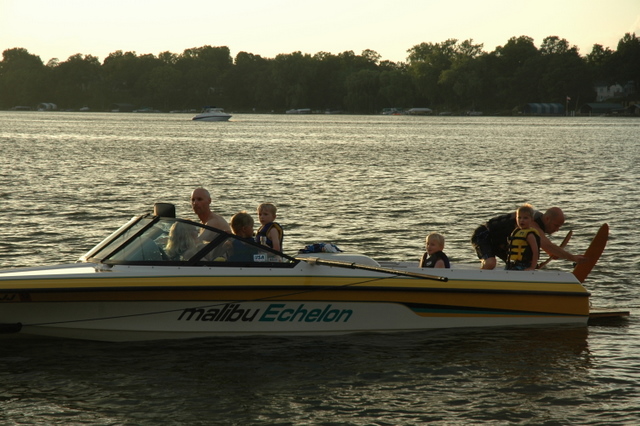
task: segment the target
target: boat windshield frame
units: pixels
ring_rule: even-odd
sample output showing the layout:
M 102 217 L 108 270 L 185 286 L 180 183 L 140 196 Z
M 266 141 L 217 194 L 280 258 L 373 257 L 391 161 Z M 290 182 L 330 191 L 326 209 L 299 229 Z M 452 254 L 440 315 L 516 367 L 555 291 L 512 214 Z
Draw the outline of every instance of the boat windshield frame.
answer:
M 218 229 L 189 220 L 156 216 L 152 214 L 145 214 L 132 219 L 80 258 L 77 262 L 98 263 L 109 265 L 189 266 L 224 266 L 286 268 L 293 268 L 300 260 L 259 244 L 252 239 L 245 239 Z

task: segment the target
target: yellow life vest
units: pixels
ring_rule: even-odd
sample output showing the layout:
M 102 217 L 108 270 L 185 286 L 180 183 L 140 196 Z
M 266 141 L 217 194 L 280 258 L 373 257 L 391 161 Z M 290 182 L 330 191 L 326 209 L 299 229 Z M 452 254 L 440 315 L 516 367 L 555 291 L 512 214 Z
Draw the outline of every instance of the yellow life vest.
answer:
M 531 261 L 533 256 L 533 252 L 527 241 L 527 238 L 530 233 L 533 233 L 536 239 L 538 247 L 538 253 L 540 246 L 540 237 L 538 231 L 534 228 L 529 228 L 525 229 L 515 229 L 509 238 L 509 246 L 507 264 L 510 265 L 517 265 L 515 264 L 528 265 Z

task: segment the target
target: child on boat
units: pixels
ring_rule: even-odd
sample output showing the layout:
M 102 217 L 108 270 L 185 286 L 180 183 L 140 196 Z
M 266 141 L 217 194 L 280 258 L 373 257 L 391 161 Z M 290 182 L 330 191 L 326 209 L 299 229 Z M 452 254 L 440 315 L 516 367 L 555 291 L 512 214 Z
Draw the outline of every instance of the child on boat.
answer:
M 169 259 L 170 260 L 175 261 L 188 260 L 197 250 L 197 246 L 198 228 L 186 222 L 175 222 L 170 229 L 167 243 L 164 250 Z
M 508 256 L 506 270 L 513 270 L 531 271 L 536 269 L 537 263 L 539 258 L 540 236 L 537 230 L 531 226 L 534 214 L 534 210 L 531 205 L 525 204 L 517 209 L 516 214 L 516 222 L 517 228 L 514 230 L 509 238 Z
M 426 250 L 421 259 L 419 265 L 422 268 L 450 268 L 450 263 L 448 257 L 443 251 L 445 243 L 444 235 L 433 232 L 426 237 Z
M 258 253 L 258 249 L 254 245 L 247 244 L 242 241 L 254 241 L 253 236 L 254 221 L 250 214 L 244 211 L 236 213 L 231 219 L 230 224 L 233 233 L 241 239 L 232 239 L 231 247 L 226 256 L 230 262 L 254 262 L 254 255 Z
M 279 224 L 275 222 L 277 210 L 276 206 L 270 203 L 263 203 L 258 206 L 257 212 L 261 226 L 258 231 L 255 238 L 256 242 L 260 244 L 264 244 L 278 251 L 282 251 L 283 235 L 283 229 Z
M 253 234 L 254 220 L 246 211 L 242 211 L 235 214 L 231 219 L 231 228 L 233 233 L 237 236 L 244 239 L 249 239 L 253 241 Z

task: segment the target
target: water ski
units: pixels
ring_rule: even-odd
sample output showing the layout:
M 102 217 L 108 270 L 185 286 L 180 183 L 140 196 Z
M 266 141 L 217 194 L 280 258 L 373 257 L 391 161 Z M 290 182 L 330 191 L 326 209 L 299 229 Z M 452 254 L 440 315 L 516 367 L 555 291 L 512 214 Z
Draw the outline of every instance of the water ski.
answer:
M 565 248 L 572 236 L 573 232 L 571 229 L 567 234 L 563 240 L 560 245 L 561 248 Z M 541 263 L 537 266 L 537 269 L 540 269 L 547 265 L 551 260 L 557 259 L 557 257 L 555 256 L 550 256 L 547 260 Z
M 584 255 L 587 259 L 585 261 L 576 265 L 573 271 L 574 276 L 582 283 L 584 282 L 594 266 L 599 259 L 606 245 L 608 239 L 609 229 L 608 224 L 604 223 L 600 228 Z
M 588 325 L 617 325 L 622 323 L 626 321 L 630 315 L 630 311 L 622 311 L 618 310 L 614 311 L 602 310 L 590 310 L 589 314 Z

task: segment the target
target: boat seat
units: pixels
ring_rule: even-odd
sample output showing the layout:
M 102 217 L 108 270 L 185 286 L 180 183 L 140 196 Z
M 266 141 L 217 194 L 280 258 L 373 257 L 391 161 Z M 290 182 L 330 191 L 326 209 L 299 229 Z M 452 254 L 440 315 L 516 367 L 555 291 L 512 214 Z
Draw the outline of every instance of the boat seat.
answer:
M 154 214 L 155 216 L 172 218 L 176 218 L 175 207 L 172 203 L 161 203 L 159 202 L 154 204 Z

